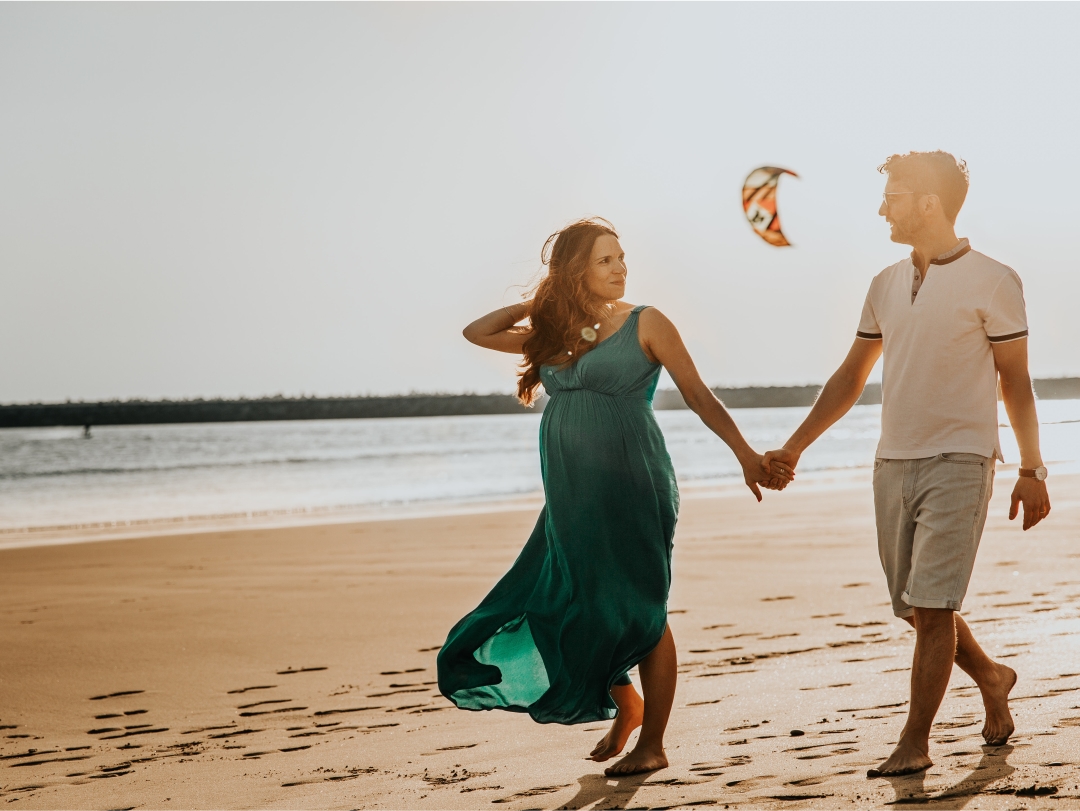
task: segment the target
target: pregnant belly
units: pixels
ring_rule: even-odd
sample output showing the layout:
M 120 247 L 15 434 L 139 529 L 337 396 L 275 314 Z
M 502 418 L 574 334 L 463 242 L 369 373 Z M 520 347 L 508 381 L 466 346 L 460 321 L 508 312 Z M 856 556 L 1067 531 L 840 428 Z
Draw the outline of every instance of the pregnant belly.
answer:
M 670 462 L 662 435 L 649 402 L 639 398 L 617 397 L 586 390 L 560 392 L 545 408 L 541 424 L 541 452 L 547 468 L 553 464 L 564 469 L 572 468 L 581 473 L 618 478 L 631 477 L 642 464 L 670 468 Z

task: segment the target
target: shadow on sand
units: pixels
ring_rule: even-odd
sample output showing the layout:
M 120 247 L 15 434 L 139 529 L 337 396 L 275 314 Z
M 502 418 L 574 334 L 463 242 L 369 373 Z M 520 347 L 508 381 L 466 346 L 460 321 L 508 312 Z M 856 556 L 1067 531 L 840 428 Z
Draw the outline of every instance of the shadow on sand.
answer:
M 598 808 L 613 809 L 624 809 L 647 778 L 652 777 L 654 772 L 618 777 L 609 777 L 602 774 L 588 774 L 578 778 L 579 788 L 575 796 L 559 808 L 568 810 L 585 808 L 595 803 Z
M 936 794 L 928 794 L 925 789 L 925 772 L 909 776 L 889 778 L 896 796 L 886 805 L 901 807 L 930 805 L 937 809 L 962 809 L 988 785 L 1011 775 L 1015 770 L 1006 760 L 1013 750 L 1012 745 L 994 746 L 984 745 L 982 758 L 972 771 L 953 785 Z

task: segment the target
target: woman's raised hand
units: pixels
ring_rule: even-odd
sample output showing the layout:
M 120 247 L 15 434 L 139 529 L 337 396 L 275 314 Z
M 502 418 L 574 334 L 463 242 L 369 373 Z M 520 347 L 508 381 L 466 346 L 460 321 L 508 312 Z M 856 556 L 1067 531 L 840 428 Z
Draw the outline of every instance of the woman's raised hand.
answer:
M 463 330 L 463 335 L 469 342 L 488 349 L 514 354 L 521 354 L 524 342 L 531 334 L 531 328 L 515 326 L 521 321 L 528 317 L 531 301 L 526 301 L 500 308 L 485 315 L 471 323 Z

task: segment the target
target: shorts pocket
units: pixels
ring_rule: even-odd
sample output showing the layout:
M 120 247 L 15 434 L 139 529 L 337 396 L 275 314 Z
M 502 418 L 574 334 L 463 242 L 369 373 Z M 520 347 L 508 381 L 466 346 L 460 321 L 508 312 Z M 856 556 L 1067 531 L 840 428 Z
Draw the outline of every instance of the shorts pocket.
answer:
M 876 472 L 883 466 L 887 459 L 881 458 L 875 458 L 873 470 Z
M 988 458 L 978 454 L 968 453 L 949 452 L 939 454 L 938 458 L 943 461 L 954 464 L 977 466 L 981 466 L 986 462 Z

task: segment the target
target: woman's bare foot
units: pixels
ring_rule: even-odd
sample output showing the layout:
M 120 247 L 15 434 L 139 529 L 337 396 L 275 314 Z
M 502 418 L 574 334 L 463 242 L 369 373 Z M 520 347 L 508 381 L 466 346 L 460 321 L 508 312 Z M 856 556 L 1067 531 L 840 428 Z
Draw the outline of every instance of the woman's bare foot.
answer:
M 901 776 L 920 772 L 929 768 L 933 763 L 926 753 L 901 741 L 890 757 L 876 768 L 868 770 L 867 774 L 868 778 Z
M 995 663 L 996 667 L 995 678 L 980 685 L 986 716 L 982 734 L 987 744 L 993 746 L 1005 745 L 1015 728 L 1008 702 L 1008 697 L 1017 680 L 1017 673 L 1007 666 Z
M 655 771 L 669 766 L 664 748 L 654 749 L 647 747 L 643 747 L 639 745 L 615 764 L 605 770 L 605 776 L 622 776 Z
M 599 762 L 603 762 L 620 754 L 623 750 L 630 735 L 643 723 L 644 702 L 632 688 L 624 694 L 619 696 L 620 704 L 619 712 L 607 734 L 601 739 L 589 755 L 589 759 Z

